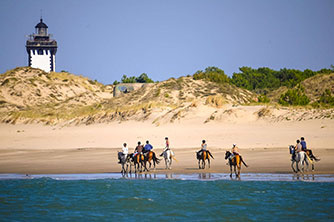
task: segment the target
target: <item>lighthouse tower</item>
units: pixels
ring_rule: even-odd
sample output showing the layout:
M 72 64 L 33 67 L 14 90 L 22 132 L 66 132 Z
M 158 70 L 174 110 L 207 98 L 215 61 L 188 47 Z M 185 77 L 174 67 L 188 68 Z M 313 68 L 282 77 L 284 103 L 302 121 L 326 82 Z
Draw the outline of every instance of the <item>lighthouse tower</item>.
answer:
M 55 56 L 57 49 L 57 42 L 51 38 L 51 36 L 48 32 L 48 26 L 44 23 L 42 17 L 39 23 L 35 27 L 35 34 L 29 35 L 29 38 L 26 43 L 26 48 L 28 55 L 28 65 L 34 68 L 39 68 L 47 72 L 55 71 Z

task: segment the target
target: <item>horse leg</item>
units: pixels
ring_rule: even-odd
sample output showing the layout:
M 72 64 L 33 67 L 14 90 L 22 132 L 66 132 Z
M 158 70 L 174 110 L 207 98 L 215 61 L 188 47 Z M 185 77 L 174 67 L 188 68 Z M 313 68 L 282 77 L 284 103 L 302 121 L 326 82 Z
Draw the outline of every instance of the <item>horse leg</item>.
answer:
M 291 166 L 292 169 L 294 173 L 297 173 L 299 171 L 296 171 L 293 165 L 295 165 L 293 164 L 298 162 L 292 161 Z
M 167 163 L 168 159 L 166 157 L 165 159 L 165 167 L 166 165 L 165 169 L 169 168 L 168 167 L 168 161 Z
M 202 163 L 203 163 L 203 169 L 205 169 L 205 166 L 206 164 L 204 159 Z
M 234 170 L 236 177 L 238 177 L 236 169 L 236 165 L 234 165 Z
M 208 166 L 210 169 L 210 159 L 208 159 Z
M 232 165 L 230 163 L 230 176 L 232 179 Z
M 143 171 L 147 170 L 146 171 L 148 172 L 149 171 L 146 165 L 146 162 L 144 162 L 143 167 L 144 165 L 144 170 Z
M 304 160 L 304 162 L 306 165 L 306 170 L 307 172 L 309 168 L 309 164 L 308 160 Z
M 200 160 L 198 160 L 198 164 L 200 170 L 201 169 Z
M 172 162 L 172 157 L 170 157 L 169 164 L 169 169 L 173 169 L 171 168 Z

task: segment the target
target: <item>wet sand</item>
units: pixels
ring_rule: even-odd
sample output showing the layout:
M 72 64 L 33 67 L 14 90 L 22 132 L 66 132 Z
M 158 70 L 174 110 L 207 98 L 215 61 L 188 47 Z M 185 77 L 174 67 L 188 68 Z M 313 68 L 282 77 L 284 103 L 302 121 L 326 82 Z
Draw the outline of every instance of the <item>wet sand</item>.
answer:
M 40 174 L 60 174 L 95 173 L 116 173 L 120 172 L 121 168 L 120 164 L 117 164 L 117 152 L 119 148 L 78 148 L 74 149 L 53 149 L 41 150 L 19 149 L 0 149 L 0 173 Z M 242 173 L 292 173 L 291 166 L 290 155 L 287 148 L 255 148 L 241 150 L 243 158 L 249 167 L 242 166 Z M 185 174 L 196 173 L 229 173 L 229 166 L 226 165 L 227 161 L 224 158 L 226 149 L 220 148 L 216 148 L 210 149 L 214 157 L 211 161 L 211 167 L 204 169 L 198 169 L 198 164 L 195 156 L 195 152 L 199 148 L 174 148 L 177 161 L 173 161 L 172 170 L 166 170 L 164 161 L 161 157 L 161 162 L 157 166 L 155 170 L 150 170 L 150 173 L 156 173 L 160 174 L 171 173 Z M 314 154 L 322 160 L 315 163 L 315 174 L 334 174 L 334 149 L 319 149 L 313 149 Z M 160 154 L 162 149 L 155 149 L 156 154 Z

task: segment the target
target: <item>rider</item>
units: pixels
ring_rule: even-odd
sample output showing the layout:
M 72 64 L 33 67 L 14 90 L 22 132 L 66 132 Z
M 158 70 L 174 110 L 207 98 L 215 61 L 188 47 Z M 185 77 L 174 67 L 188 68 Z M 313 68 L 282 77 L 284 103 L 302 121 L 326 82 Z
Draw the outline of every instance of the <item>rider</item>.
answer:
M 243 162 L 247 168 L 249 166 L 244 162 L 239 150 L 239 149 L 235 143 L 234 143 L 232 148 L 231 150 L 231 154 L 229 158 L 230 159 L 232 160 L 236 155 L 239 155 L 241 162 Z M 228 166 L 228 163 L 227 164 Z
M 169 150 L 170 150 L 170 154 L 172 158 L 174 156 L 174 152 L 170 149 L 170 146 L 168 137 L 165 137 L 165 141 L 166 143 L 165 147 L 163 151 L 160 155 L 161 156 L 163 156 L 164 152 L 168 151 Z
M 235 155 L 237 155 L 241 156 L 240 153 L 239 149 L 234 142 L 232 149 L 231 150 L 232 156 L 231 154 L 229 158 L 232 159 L 233 159 Z
M 301 150 L 309 153 L 309 157 L 315 159 L 313 160 L 318 161 L 321 159 L 317 159 L 313 154 L 311 149 L 307 149 L 306 141 L 305 141 L 304 137 L 301 137 L 301 143 L 300 141 L 301 146 Z
M 126 143 L 124 143 L 122 148 L 122 152 L 118 152 L 118 156 L 119 162 L 117 163 L 121 163 L 122 158 L 126 159 L 125 158 L 127 157 L 128 153 L 128 148 Z
M 144 154 L 147 153 L 153 149 L 153 146 L 148 142 L 150 141 L 146 141 L 146 145 L 144 147 L 143 152 Z
M 295 160 L 296 156 L 299 152 L 303 151 L 302 148 L 302 144 L 301 146 L 300 140 L 296 140 L 296 144 L 297 143 L 294 147 L 294 152 L 292 154 L 292 160 L 291 158 L 292 161 Z
M 207 145 L 205 140 L 202 140 L 201 149 L 196 153 L 201 153 L 203 151 L 207 151 Z
M 300 140 L 297 139 L 296 142 L 297 143 L 295 147 L 295 153 L 298 153 L 302 151 L 302 145 L 300 144 Z
M 134 156 L 133 154 L 134 158 L 137 154 L 142 154 L 143 150 L 143 146 L 142 146 L 140 141 L 138 141 L 138 145 L 136 147 L 134 151 Z
M 160 155 L 161 156 L 163 156 L 163 154 L 165 151 L 170 150 L 169 146 L 169 142 L 168 137 L 165 137 L 165 143 L 166 143 L 165 147 L 163 151 Z

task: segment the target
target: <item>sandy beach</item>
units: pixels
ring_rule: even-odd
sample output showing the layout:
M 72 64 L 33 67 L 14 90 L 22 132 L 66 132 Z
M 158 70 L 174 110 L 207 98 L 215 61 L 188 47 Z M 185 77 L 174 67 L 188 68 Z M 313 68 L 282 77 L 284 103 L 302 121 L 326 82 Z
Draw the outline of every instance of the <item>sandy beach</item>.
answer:
M 154 147 L 155 153 L 160 154 L 164 145 L 164 137 L 168 136 L 177 160 L 173 162 L 172 169 L 168 172 L 179 173 L 192 173 L 203 172 L 226 173 L 230 171 L 224 158 L 225 151 L 230 149 L 233 143 L 237 143 L 244 159 L 249 167 L 242 167 L 242 172 L 267 173 L 291 173 L 291 164 L 288 146 L 295 143 L 295 139 L 305 136 L 308 146 L 322 160 L 315 164 L 315 173 L 321 174 L 334 173 L 334 120 L 313 120 L 297 122 L 279 122 L 275 123 L 257 121 L 245 123 L 222 122 L 205 124 L 195 124 L 188 122 L 168 124 L 157 127 L 149 123 L 131 121 L 123 123 L 101 124 L 86 126 L 73 126 L 69 127 L 34 125 L 14 125 L 4 124 L 0 125 L 0 173 L 44 174 L 51 173 L 106 173 L 119 172 L 121 167 L 117 162 L 117 151 L 121 149 L 122 142 L 128 142 L 130 153 L 138 141 L 144 142 L 148 139 Z M 201 139 L 206 139 L 209 149 L 214 156 L 210 169 L 199 170 L 195 155 L 195 151 L 199 150 Z M 155 171 L 150 171 L 157 173 L 166 173 L 164 162 L 162 159 Z

